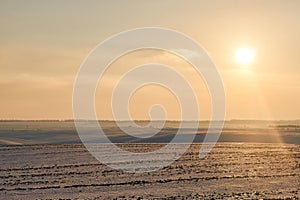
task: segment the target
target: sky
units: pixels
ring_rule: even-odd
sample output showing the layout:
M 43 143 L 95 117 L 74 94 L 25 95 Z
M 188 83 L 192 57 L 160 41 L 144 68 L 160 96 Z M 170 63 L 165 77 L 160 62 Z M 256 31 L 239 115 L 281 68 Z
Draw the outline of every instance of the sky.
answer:
M 278 1 L 274 0 L 256 1 L 216 0 L 202 1 L 177 1 L 171 0 L 157 1 L 31 1 L 0 0 L 0 119 L 72 119 L 72 95 L 74 82 L 80 66 L 93 48 L 108 37 L 128 29 L 146 27 L 160 27 L 173 29 L 191 37 L 205 48 L 218 69 L 223 80 L 226 96 L 226 119 L 264 119 L 277 120 L 300 119 L 300 36 L 300 1 L 296 0 Z M 110 93 L 117 79 L 121 77 L 122 72 L 134 65 L 150 62 L 165 62 L 181 71 L 192 84 L 200 105 L 200 120 L 210 119 L 211 113 L 210 96 L 201 77 L 197 77 L 189 65 L 183 61 L 166 52 L 149 50 L 129 54 L 115 61 L 107 73 L 106 79 L 100 81 L 96 97 L 96 107 L 98 119 L 112 119 L 110 104 Z M 135 119 L 147 119 L 149 106 L 160 101 L 168 112 L 168 119 L 177 119 L 181 116 L 176 99 L 168 90 L 154 86 L 139 89 L 130 101 L 130 112 Z M 248 48 L 254 51 L 253 57 L 246 66 L 236 60 L 236 55 L 242 48 Z

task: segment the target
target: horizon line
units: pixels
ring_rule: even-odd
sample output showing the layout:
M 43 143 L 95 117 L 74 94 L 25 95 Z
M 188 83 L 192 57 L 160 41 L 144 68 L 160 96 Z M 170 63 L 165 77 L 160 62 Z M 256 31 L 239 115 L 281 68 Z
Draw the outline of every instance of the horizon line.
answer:
M 159 121 L 172 122 L 211 122 L 213 121 L 218 122 L 223 121 L 223 122 L 242 121 L 270 121 L 268 122 L 275 121 L 300 121 L 300 119 L 236 119 L 216 120 L 211 120 L 207 119 L 199 120 L 171 120 L 173 119 L 164 120 L 160 119 L 160 120 L 138 119 L 130 120 L 123 120 L 103 119 L 96 120 L 84 119 L 77 119 L 79 120 L 73 119 L 0 119 L 0 122 L 65 122 L 84 121 L 90 121 L 109 122 L 128 122 L 132 121 L 147 122 L 154 121 L 161 122 Z

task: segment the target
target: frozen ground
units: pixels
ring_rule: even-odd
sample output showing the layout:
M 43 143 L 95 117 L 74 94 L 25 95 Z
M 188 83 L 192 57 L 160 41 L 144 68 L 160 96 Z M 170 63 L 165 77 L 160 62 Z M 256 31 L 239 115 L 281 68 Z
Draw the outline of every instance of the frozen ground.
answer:
M 50 144 L 81 144 L 81 142 L 76 131 L 73 121 L 18 121 L 14 122 L 6 121 L 0 121 L 0 144 L 7 145 Z M 245 120 L 237 121 L 227 121 L 218 142 L 236 142 L 259 143 L 277 143 L 300 144 L 300 121 L 243 121 Z M 135 137 L 131 137 L 123 133 L 113 121 L 105 121 L 100 123 L 104 131 L 114 143 L 127 143 L 131 142 L 138 143 L 167 143 L 171 141 L 176 133 L 179 123 L 170 121 L 166 122 L 166 126 L 156 135 L 150 138 L 142 139 Z M 208 122 L 204 121 L 201 121 L 195 138 L 195 142 L 202 142 L 207 130 Z M 121 126 L 125 127 L 131 133 L 135 132 L 146 133 L 157 131 L 156 127 L 135 129 L 129 126 L 130 125 L 126 122 L 121 122 Z M 185 122 L 186 125 L 183 129 L 183 134 L 190 135 L 190 128 L 188 122 Z M 143 125 L 147 125 L 149 122 L 139 122 Z M 101 138 L 93 138 L 94 143 Z
M 201 144 L 193 144 L 185 155 L 171 165 L 155 172 L 140 174 L 128 174 L 117 171 L 103 165 L 93 158 L 81 144 L 13 145 L 0 147 L 0 158 L 1 162 L 0 173 L 0 199 L 125 199 L 204 199 L 219 199 L 258 199 L 285 198 L 300 199 L 300 145 L 294 144 L 269 144 L 247 143 L 219 143 L 213 150 L 209 156 L 201 160 L 197 156 Z M 125 149 L 132 151 L 147 151 L 158 148 L 164 144 L 150 143 L 133 143 L 129 144 L 119 144 Z

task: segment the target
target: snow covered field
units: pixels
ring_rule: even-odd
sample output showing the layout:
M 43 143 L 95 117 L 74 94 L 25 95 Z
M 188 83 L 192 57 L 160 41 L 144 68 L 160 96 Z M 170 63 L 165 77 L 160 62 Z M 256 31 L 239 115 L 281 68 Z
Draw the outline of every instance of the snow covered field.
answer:
M 194 143 L 182 157 L 171 165 L 160 170 L 148 173 L 136 174 L 130 174 L 112 169 L 102 164 L 90 155 L 81 144 L 60 144 L 16 145 L 0 146 L 0 166 L 0 199 L 125 199 L 153 199 L 157 198 L 172 199 L 205 199 L 217 198 L 240 199 L 289 198 L 300 199 L 300 145 L 295 144 L 232 143 L 219 143 L 205 159 L 199 160 L 198 154 L 201 143 Z M 164 145 L 163 143 L 128 143 L 119 145 L 123 148 L 133 152 L 150 151 Z

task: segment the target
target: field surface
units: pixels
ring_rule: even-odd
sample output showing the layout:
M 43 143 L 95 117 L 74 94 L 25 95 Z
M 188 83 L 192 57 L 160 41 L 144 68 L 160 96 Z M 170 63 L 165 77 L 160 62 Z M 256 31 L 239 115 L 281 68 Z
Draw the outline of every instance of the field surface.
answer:
M 155 172 L 130 174 L 114 170 L 102 164 L 93 157 L 89 153 L 81 144 L 8 145 L 0 146 L 0 158 L 1 162 L 0 173 L 0 199 L 209 199 L 213 198 L 232 199 L 258 199 L 285 198 L 300 199 L 300 146 L 296 144 L 288 144 L 236 143 L 219 143 L 207 157 L 203 159 L 198 158 L 200 143 L 194 143 L 182 157 L 171 165 Z M 137 152 L 154 150 L 165 144 L 151 143 L 128 143 L 119 145 L 126 150 Z

